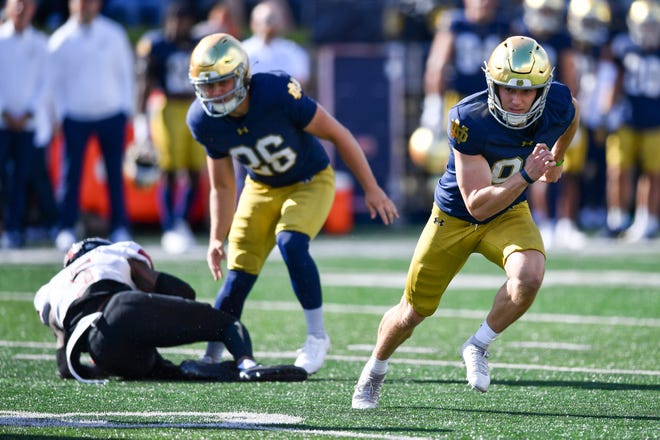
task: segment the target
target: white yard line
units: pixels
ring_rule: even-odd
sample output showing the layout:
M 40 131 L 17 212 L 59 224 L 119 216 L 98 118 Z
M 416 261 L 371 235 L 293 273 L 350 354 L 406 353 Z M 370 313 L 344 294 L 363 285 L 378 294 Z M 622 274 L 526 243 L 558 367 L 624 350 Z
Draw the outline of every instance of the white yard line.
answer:
M 529 370 L 610 375 L 629 375 L 660 376 L 660 371 L 656 370 L 620 369 L 613 368 L 609 369 L 582 367 L 570 367 L 535 364 L 520 364 L 489 362 L 490 367 L 494 369 L 499 368 L 506 369 Z M 418 366 L 422 365 L 444 367 L 464 368 L 463 361 L 437 360 L 431 359 L 403 358 L 395 356 L 389 361 L 393 364 L 402 364 Z M 295 358 L 296 352 L 273 352 L 259 351 L 254 353 L 256 359 L 278 359 Z M 18 353 L 12 357 L 17 360 L 34 361 L 46 361 L 55 362 L 55 356 L 50 354 L 36 354 Z M 369 359 L 369 355 L 335 355 L 329 354 L 326 359 L 335 361 L 364 363 Z M 181 354 L 198 358 L 203 354 L 203 350 L 179 348 L 162 349 L 162 353 Z M 21 342 L 12 342 L 11 346 L 20 348 Z M 7 341 L 0 341 L 1 347 Z M 53 350 L 56 345 L 52 344 Z
M 355 438 L 393 440 L 418 440 L 425 437 L 381 434 L 369 434 L 347 430 L 317 430 L 294 427 L 304 422 L 304 418 L 281 414 L 238 412 L 213 413 L 209 412 L 92 412 L 46 413 L 26 411 L 0 411 L 0 426 L 27 427 L 62 427 L 120 429 L 152 428 L 197 429 L 216 429 L 283 432 L 308 436 L 329 436 L 341 438 Z M 182 421 L 172 421 L 180 418 Z
M 600 316 L 542 313 L 533 313 L 529 312 L 519 319 L 528 322 L 591 325 L 611 325 L 653 327 L 660 327 L 660 319 L 652 318 L 641 318 L 617 316 Z M 358 305 L 352 305 L 329 303 L 325 302 L 323 307 L 325 313 L 381 315 L 387 311 L 392 306 Z M 247 309 L 263 310 L 300 311 L 300 303 L 289 301 L 255 301 L 248 301 Z M 432 317 L 471 319 L 482 319 L 489 312 L 486 310 L 458 309 L 445 309 L 439 308 Z M 26 292 L 0 292 L 0 301 L 33 301 L 32 295 Z
M 330 236 L 321 235 L 310 244 L 311 253 L 317 257 L 344 257 L 348 255 L 355 257 L 361 256 L 378 259 L 387 259 L 395 257 L 407 259 L 411 257 L 417 241 L 417 236 L 412 234 L 409 238 L 390 236 L 384 228 L 382 238 L 367 237 L 358 235 Z M 579 250 L 559 249 L 552 249 L 547 253 L 550 260 L 554 255 L 589 256 L 617 256 L 626 255 L 639 256 L 660 255 L 660 239 L 637 243 L 626 243 L 621 241 L 598 238 L 590 238 L 584 248 Z M 0 264 L 46 264 L 50 263 L 61 264 L 63 253 L 52 247 L 42 247 L 40 248 L 27 248 L 15 250 L 7 249 L 0 252 Z M 173 255 L 165 252 L 162 247 L 147 239 L 143 245 L 146 251 L 157 261 L 204 261 L 206 253 L 206 238 L 201 238 L 196 246 L 186 253 Z M 279 252 L 275 250 L 271 253 L 270 258 L 281 259 Z M 421 231 L 421 225 L 417 231 Z

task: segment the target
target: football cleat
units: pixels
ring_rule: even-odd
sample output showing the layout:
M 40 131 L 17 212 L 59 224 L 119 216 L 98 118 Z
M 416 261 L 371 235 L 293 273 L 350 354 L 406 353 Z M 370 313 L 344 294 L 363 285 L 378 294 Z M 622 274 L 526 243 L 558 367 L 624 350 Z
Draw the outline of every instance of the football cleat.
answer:
M 489 353 L 484 349 L 472 344 L 469 340 L 461 347 L 461 354 L 465 364 L 467 372 L 467 381 L 472 388 L 484 393 L 487 392 L 490 384 L 490 378 L 487 358 L 489 357 Z
M 266 366 L 260 365 L 240 371 L 239 375 L 240 381 L 257 382 L 262 382 L 281 381 L 286 382 L 299 381 L 303 381 L 308 378 L 308 374 L 303 368 L 292 365 L 285 364 L 285 365 Z
M 373 409 L 377 407 L 386 373 L 381 374 L 377 374 L 370 371 L 365 367 L 355 387 L 352 399 L 352 409 Z
M 309 375 L 318 371 L 323 364 L 328 351 L 330 347 L 330 340 L 327 335 L 323 338 L 317 338 L 311 335 L 308 335 L 304 346 L 298 350 L 298 355 L 294 365 L 305 369 Z
M 220 117 L 230 114 L 246 99 L 250 76 L 249 61 L 248 56 L 238 40 L 228 34 L 216 33 L 204 37 L 197 45 L 191 54 L 189 72 L 189 79 L 194 88 L 196 95 L 199 99 L 206 114 L 212 117 Z M 212 92 L 215 83 L 233 80 L 234 82 L 232 90 L 219 96 L 215 96 Z
M 234 361 L 226 361 L 219 363 L 208 363 L 195 360 L 186 360 L 181 363 L 179 368 L 183 376 L 191 380 L 229 382 L 233 382 L 241 380 L 238 370 Z
M 498 122 L 508 128 L 521 129 L 528 127 L 534 122 L 541 117 L 552 80 L 552 67 L 547 54 L 543 47 L 532 38 L 524 36 L 514 36 L 508 38 L 496 47 L 485 64 L 484 70 L 488 87 L 488 109 Z M 519 89 L 538 89 L 538 94 L 529 111 L 525 113 L 515 113 L 504 110 L 499 99 L 498 87 L 503 87 Z

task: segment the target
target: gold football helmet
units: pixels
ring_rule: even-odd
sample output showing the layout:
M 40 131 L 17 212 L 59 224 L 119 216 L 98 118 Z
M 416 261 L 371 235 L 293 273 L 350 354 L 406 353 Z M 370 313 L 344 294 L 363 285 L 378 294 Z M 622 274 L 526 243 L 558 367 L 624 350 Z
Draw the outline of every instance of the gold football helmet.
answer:
M 553 34 L 559 32 L 563 28 L 565 21 L 564 13 L 565 13 L 565 0 L 525 0 L 523 5 L 524 9 L 523 20 L 528 29 L 535 33 L 544 34 Z
M 544 109 L 547 95 L 553 78 L 553 70 L 546 51 L 534 39 L 524 36 L 513 36 L 508 38 L 496 47 L 485 64 L 484 70 L 488 87 L 488 105 L 490 113 L 504 126 L 515 129 L 522 129 L 528 127 L 540 117 Z M 501 104 L 498 93 L 498 87 L 504 87 L 522 89 L 539 89 L 537 96 L 529 111 L 525 113 L 514 113 L 504 110 Z
M 189 79 L 195 90 L 196 95 L 200 100 L 205 111 L 210 117 L 221 117 L 230 113 L 243 102 L 247 95 L 250 77 L 249 61 L 248 56 L 238 40 L 228 34 L 216 33 L 204 37 L 197 45 L 191 54 L 189 72 Z M 234 86 L 232 90 L 220 96 L 208 96 L 208 86 L 219 81 L 223 81 L 234 78 Z
M 601 45 L 607 42 L 609 35 L 609 28 L 611 20 L 611 11 L 607 0 L 571 0 L 568 7 L 567 28 L 573 39 L 580 42 L 595 46 Z
M 660 5 L 657 1 L 641 0 L 636 0 L 630 6 L 627 18 L 627 25 L 632 41 L 644 49 L 656 49 L 660 43 Z

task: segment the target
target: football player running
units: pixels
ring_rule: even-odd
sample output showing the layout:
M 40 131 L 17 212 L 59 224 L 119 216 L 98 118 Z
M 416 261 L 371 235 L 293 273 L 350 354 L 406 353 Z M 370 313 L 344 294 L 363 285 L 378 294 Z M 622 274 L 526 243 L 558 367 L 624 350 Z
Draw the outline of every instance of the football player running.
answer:
M 498 290 L 490 311 L 477 331 L 463 345 L 460 351 L 466 366 L 469 386 L 484 393 L 490 385 L 487 349 L 499 334 L 521 317 L 531 305 L 541 285 L 545 269 L 545 251 L 540 233 L 532 218 L 526 198 L 526 189 L 535 181 L 555 182 L 561 177 L 563 157 L 579 124 L 577 104 L 566 85 L 552 81 L 552 66 L 544 49 L 533 38 L 513 35 L 500 43 L 491 54 L 484 68 L 488 89 L 465 98 L 450 110 L 449 136 L 451 152 L 446 171 L 436 187 L 432 212 L 419 239 L 409 269 L 403 297 L 399 303 L 384 314 L 378 329 L 376 345 L 358 380 L 352 399 L 352 407 L 357 409 L 376 408 L 388 366 L 388 361 L 398 346 L 411 336 L 416 326 L 434 313 L 446 288 L 473 253 L 479 253 L 505 270 L 507 280 Z
M 210 236 L 207 259 L 211 273 L 216 280 L 223 276 L 221 261 L 226 258 L 228 271 L 214 306 L 239 318 L 246 298 L 253 286 L 272 248 L 277 245 L 287 266 L 293 289 L 304 311 L 307 327 L 307 338 L 294 364 L 312 374 L 320 369 L 330 346 L 322 315 L 322 293 L 318 270 L 309 250 L 309 243 L 320 231 L 330 210 L 334 196 L 334 173 L 327 154 L 318 138 L 331 141 L 364 190 L 366 204 L 372 219 L 378 215 L 387 226 L 400 216 L 395 206 L 378 184 L 355 137 L 320 105 L 305 94 L 296 80 L 284 72 L 259 73 L 251 76 L 248 56 L 238 41 L 229 35 L 218 32 L 202 39 L 192 53 L 189 76 L 198 98 L 189 109 L 187 121 L 194 138 L 205 147 L 210 181 Z M 232 157 L 248 171 L 244 187 L 236 207 L 236 185 Z M 222 346 L 210 343 L 205 359 L 213 362 L 221 358 Z M 225 251 L 225 238 L 229 242 Z
M 151 258 L 141 246 L 132 241 L 113 243 L 105 239 L 94 237 L 74 243 L 65 254 L 63 269 L 38 291 L 34 299 L 34 305 L 41 322 L 52 329 L 57 341 L 56 356 L 59 375 L 63 378 L 74 378 L 85 383 L 104 383 L 107 376 L 119 376 L 126 379 L 200 380 L 239 381 L 305 380 L 307 374 L 303 369 L 292 365 L 266 366 L 257 365 L 253 357 L 251 341 L 248 331 L 237 319 L 202 302 L 195 301 L 195 291 L 184 281 L 172 275 L 155 270 Z M 223 341 L 236 360 L 211 367 L 190 359 L 176 366 L 161 356 L 156 347 L 170 347 L 201 341 Z M 95 363 L 91 366 L 83 364 L 80 358 L 82 352 L 88 352 Z

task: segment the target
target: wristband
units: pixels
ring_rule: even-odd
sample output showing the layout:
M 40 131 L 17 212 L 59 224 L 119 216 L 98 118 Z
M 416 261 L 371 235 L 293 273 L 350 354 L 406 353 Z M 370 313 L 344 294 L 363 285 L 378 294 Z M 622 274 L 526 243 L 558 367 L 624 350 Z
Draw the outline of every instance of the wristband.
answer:
M 556 161 L 556 165 L 555 166 L 557 167 L 562 166 L 565 160 L 565 159 L 560 160 L 562 161 Z
M 524 168 L 522 169 L 521 169 L 520 173 L 523 178 L 528 184 L 532 184 L 535 182 L 527 173 Z

